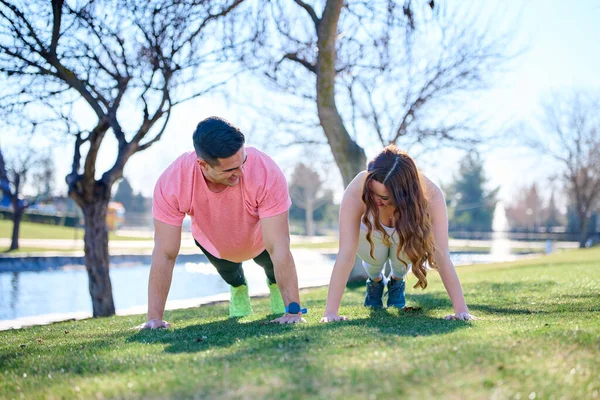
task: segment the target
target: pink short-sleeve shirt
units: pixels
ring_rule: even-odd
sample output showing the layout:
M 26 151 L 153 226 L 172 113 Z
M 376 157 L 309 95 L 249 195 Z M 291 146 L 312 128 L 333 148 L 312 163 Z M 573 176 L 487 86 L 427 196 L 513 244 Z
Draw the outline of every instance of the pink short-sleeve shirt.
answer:
M 185 153 L 178 158 L 165 170 L 156 183 L 153 200 L 153 218 L 170 225 L 181 226 L 186 214 L 191 216 L 192 235 L 208 252 L 219 258 L 235 262 L 240 262 L 254 258 L 265 250 L 260 227 L 260 219 L 276 216 L 287 211 L 291 205 L 286 179 L 281 170 L 270 157 L 254 148 L 246 147 L 247 160 L 244 169 L 244 174 L 238 185 L 230 187 L 219 193 L 215 193 L 209 190 L 197 160 L 195 152 Z

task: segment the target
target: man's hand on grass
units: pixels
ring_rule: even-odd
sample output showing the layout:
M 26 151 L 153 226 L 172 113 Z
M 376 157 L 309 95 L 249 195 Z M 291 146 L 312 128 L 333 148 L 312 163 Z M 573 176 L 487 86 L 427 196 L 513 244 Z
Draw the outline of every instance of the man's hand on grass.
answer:
M 460 312 L 462 313 L 457 313 L 448 315 L 444 318 L 447 320 L 462 320 L 466 321 L 475 320 L 478 318 L 473 315 L 472 315 L 467 312 Z
M 286 314 L 283 316 L 275 319 L 269 322 L 274 323 L 285 324 L 302 323 L 307 321 L 302 317 L 302 315 L 301 314 Z
M 342 321 L 347 321 L 348 319 L 347 317 L 338 315 L 336 314 L 325 314 L 321 320 L 320 321 L 320 322 L 325 323 L 329 322 Z
M 140 330 L 147 329 L 154 329 L 169 328 L 170 324 L 168 322 L 158 319 L 152 319 L 150 320 L 137 326 L 136 329 Z

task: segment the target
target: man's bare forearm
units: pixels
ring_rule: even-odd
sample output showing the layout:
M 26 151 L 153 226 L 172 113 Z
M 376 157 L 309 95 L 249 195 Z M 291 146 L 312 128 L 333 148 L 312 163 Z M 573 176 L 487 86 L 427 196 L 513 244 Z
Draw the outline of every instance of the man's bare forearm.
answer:
M 275 251 L 273 255 L 271 255 L 272 261 L 274 265 L 274 273 L 285 304 L 287 305 L 292 302 L 300 303 L 297 274 L 295 264 L 291 252 L 288 250 L 279 252 Z
M 162 320 L 163 318 L 166 301 L 169 291 L 172 279 L 172 274 L 175 262 L 175 258 L 171 258 L 162 254 L 153 254 L 152 259 L 152 264 L 149 277 L 148 294 L 148 312 L 147 317 L 149 321 L 155 319 Z

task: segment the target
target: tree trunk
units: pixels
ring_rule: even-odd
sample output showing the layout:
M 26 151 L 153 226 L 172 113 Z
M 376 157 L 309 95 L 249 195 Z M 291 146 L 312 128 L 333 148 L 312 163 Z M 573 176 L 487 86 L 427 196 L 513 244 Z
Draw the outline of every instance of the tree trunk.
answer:
M 337 57 L 335 49 L 338 23 L 344 0 L 328 0 L 318 27 L 318 54 L 316 70 L 317 80 L 317 105 L 319 119 L 337 165 L 341 173 L 345 188 L 351 182 L 358 173 L 366 168 L 366 157 L 364 151 L 350 136 L 337 109 L 335 98 L 336 62 Z M 361 280 L 367 277 L 365 272 L 357 258 L 349 280 Z
M 11 280 L 11 288 L 10 307 L 9 307 L 13 314 L 12 318 L 17 318 L 17 306 L 19 303 L 19 272 L 13 272 Z
M 586 240 L 587 242 L 588 230 L 588 219 L 589 219 L 586 214 L 579 216 L 579 247 L 581 248 L 585 248 Z
M 315 236 L 314 213 L 314 203 L 311 199 L 307 199 L 305 207 L 305 213 L 306 231 L 306 235 L 310 237 Z
M 106 218 L 108 203 L 108 199 L 97 199 L 95 203 L 83 205 L 82 209 L 84 217 L 85 227 L 84 243 L 85 249 L 85 262 L 89 280 L 89 289 L 92 300 L 93 312 L 93 317 L 110 316 L 115 314 L 115 310 L 112 292 L 112 288 L 109 271 L 108 232 Z
M 19 237 L 20 225 L 25 209 L 26 208 L 22 208 L 16 207 L 15 206 L 13 216 L 13 226 L 11 243 L 9 251 L 17 250 L 19 247 Z
M 344 0 L 328 0 L 321 20 L 318 26 L 318 54 L 316 71 L 317 79 L 317 103 L 319 120 L 326 136 L 334 158 L 343 178 L 344 186 L 348 185 L 355 176 L 366 167 L 366 157 L 364 151 L 350 136 L 337 109 L 335 100 L 336 60 L 336 52 L 335 48 L 338 22 Z

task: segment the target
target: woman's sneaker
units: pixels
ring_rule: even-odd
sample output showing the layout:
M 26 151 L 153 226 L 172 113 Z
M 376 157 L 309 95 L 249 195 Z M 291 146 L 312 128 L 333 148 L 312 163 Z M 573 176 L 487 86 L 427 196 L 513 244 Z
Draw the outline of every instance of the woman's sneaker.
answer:
M 382 299 L 385 285 L 383 279 L 377 283 L 370 278 L 368 278 L 366 282 L 366 295 L 364 303 L 364 306 L 374 308 L 383 308 L 383 303 Z
M 404 308 L 406 304 L 405 293 L 405 282 L 403 279 L 399 280 L 396 280 L 391 277 L 390 278 L 387 284 L 388 290 L 386 294 L 387 296 L 387 307 L 391 307 Z

